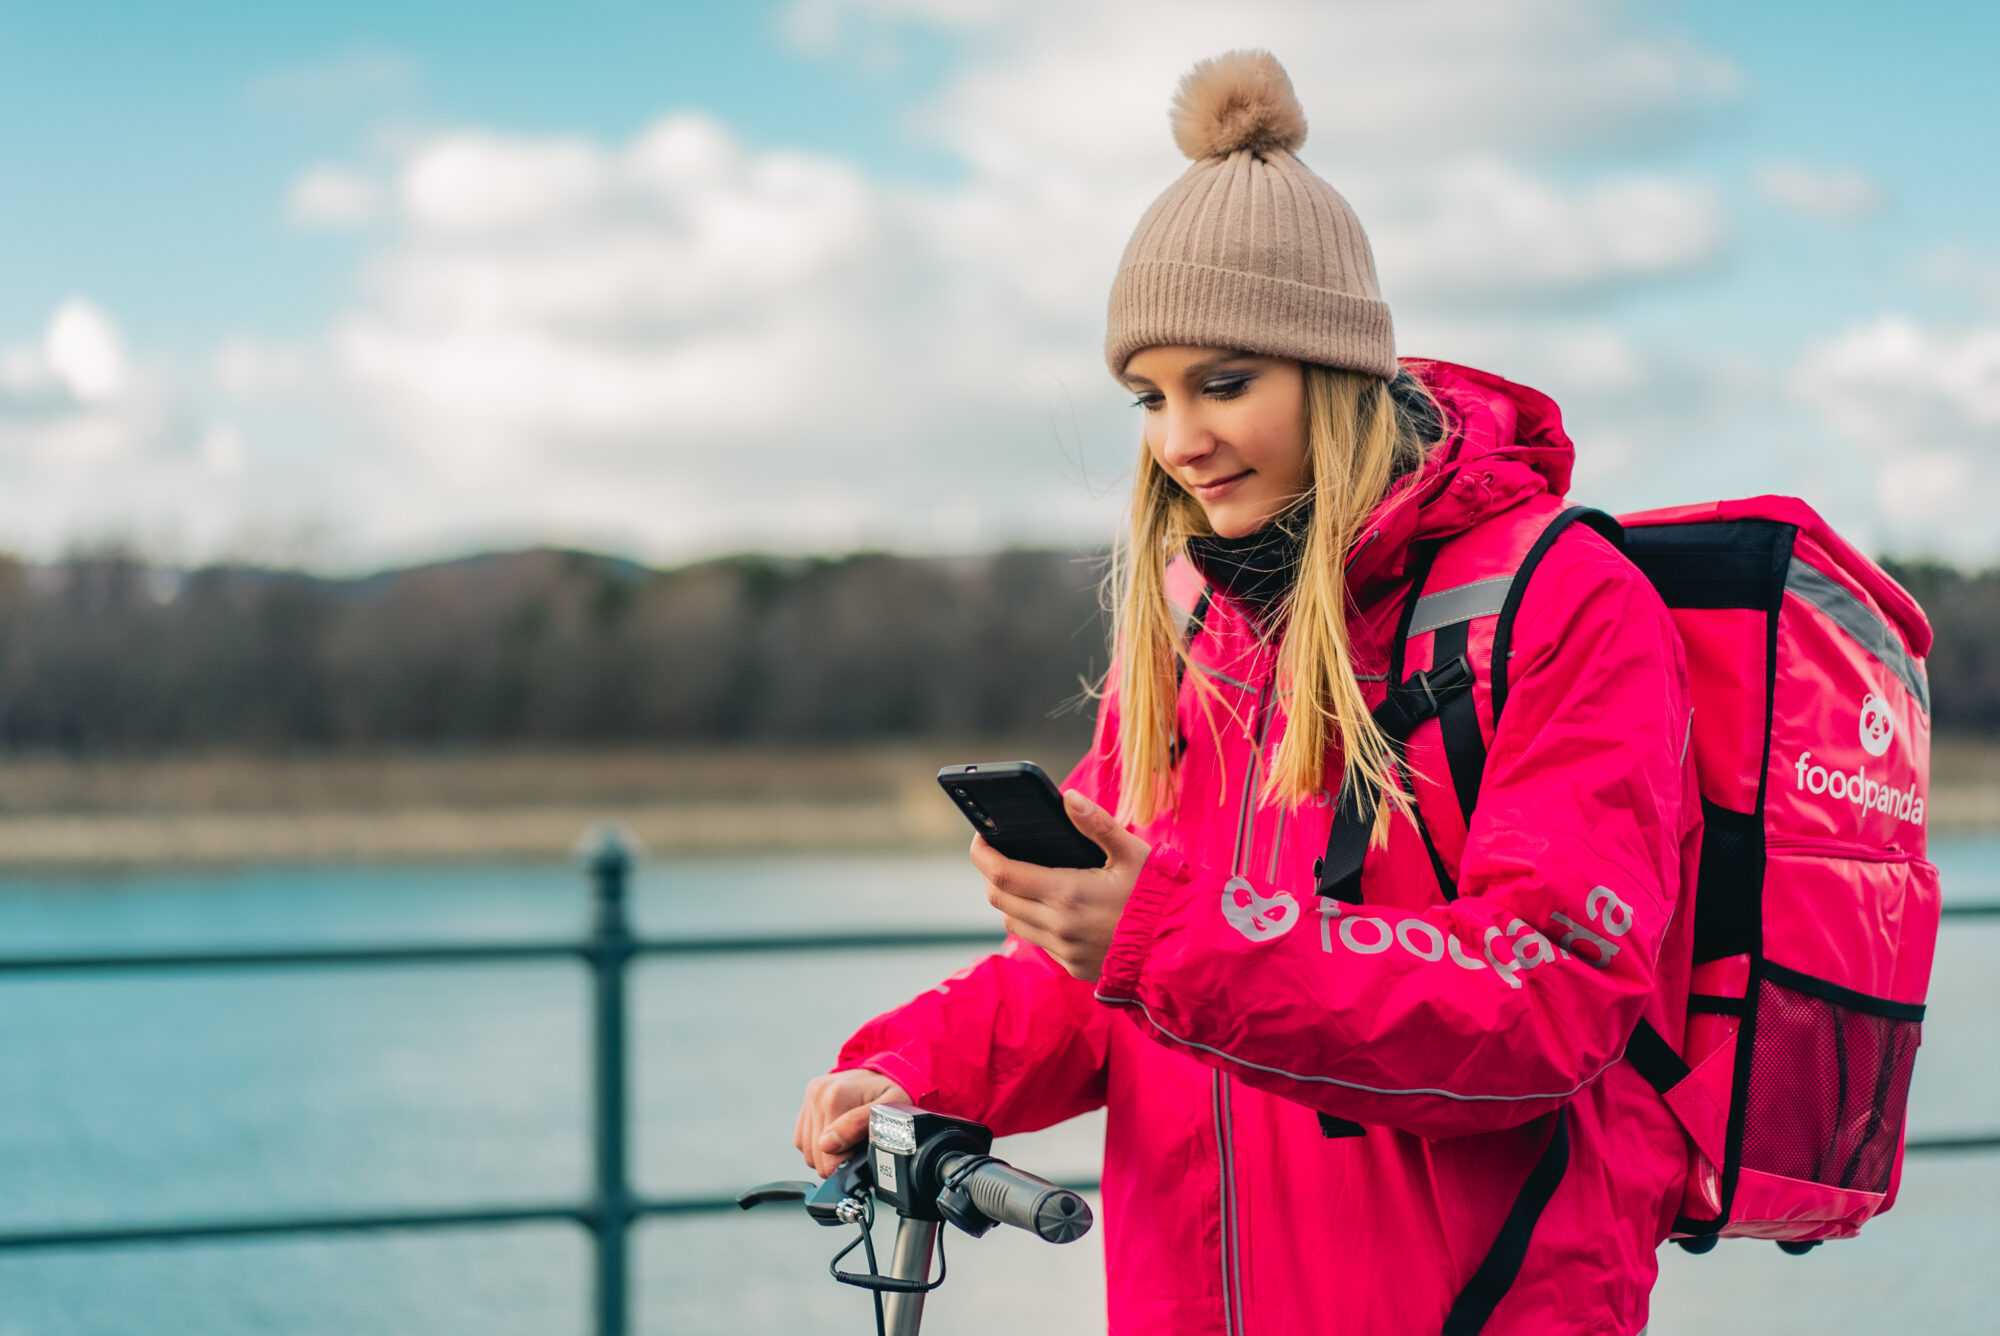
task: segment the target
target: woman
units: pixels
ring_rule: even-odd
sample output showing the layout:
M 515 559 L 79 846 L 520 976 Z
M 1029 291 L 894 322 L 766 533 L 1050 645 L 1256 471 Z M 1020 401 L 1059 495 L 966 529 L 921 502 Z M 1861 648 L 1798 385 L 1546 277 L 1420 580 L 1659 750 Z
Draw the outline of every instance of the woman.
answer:
M 1495 723 L 1490 664 L 1505 578 L 1563 508 L 1573 451 L 1550 399 L 1492 374 L 1445 362 L 1397 359 L 1367 240 L 1345 199 L 1296 159 L 1305 124 L 1282 68 L 1265 52 L 1234 52 L 1194 67 L 1175 99 L 1174 134 L 1194 164 L 1150 207 L 1127 246 L 1111 294 L 1106 356 L 1144 415 L 1129 538 L 1114 559 L 1115 646 L 1091 748 L 1063 782 L 1072 819 L 1108 853 L 1102 869 L 1050 870 L 1006 859 L 975 836 L 971 854 L 1010 933 L 1003 949 L 857 1031 L 805 1095 L 795 1142 L 821 1174 L 864 1136 L 871 1101 L 906 1100 L 1017 1133 L 1106 1107 L 1102 1211 L 1111 1332 L 1638 1332 L 1645 1326 L 1655 1258 L 1678 1207 L 1687 1143 L 1670 1113 L 1621 1052 L 1642 1017 L 1677 1045 L 1681 1029 L 1666 1000 L 1687 988 L 1692 864 L 1700 818 L 1687 744 L 1691 715 L 1679 640 L 1653 588 L 1597 533 L 1572 524 L 1549 545 L 1514 612 L 1505 711 Z M 1486 754 L 1470 822 L 1460 814 L 1438 719 L 1418 724 L 1402 749 L 1371 715 L 1391 683 L 1462 655 L 1475 680 L 1463 715 Z M 1342 793 L 1369 836 L 1356 898 L 1313 895 Z M 1190 641 L 1173 609 L 1193 609 L 1206 589 L 1205 617 Z

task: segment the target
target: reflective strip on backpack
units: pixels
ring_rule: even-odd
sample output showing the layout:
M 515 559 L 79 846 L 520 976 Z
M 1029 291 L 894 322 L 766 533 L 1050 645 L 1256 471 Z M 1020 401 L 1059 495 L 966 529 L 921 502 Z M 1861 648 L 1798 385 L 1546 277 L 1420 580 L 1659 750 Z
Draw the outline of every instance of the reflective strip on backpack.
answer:
M 1427 594 L 1418 599 L 1407 634 L 1413 636 L 1433 631 L 1450 624 L 1483 616 L 1496 615 L 1502 610 L 1514 576 L 1510 573 Z
M 1830 618 L 1865 650 L 1897 676 L 1927 715 L 1930 711 L 1930 699 L 1926 675 L 1907 652 L 1895 632 L 1850 591 L 1815 568 L 1793 556 L 1787 568 L 1785 590 L 1796 595 Z

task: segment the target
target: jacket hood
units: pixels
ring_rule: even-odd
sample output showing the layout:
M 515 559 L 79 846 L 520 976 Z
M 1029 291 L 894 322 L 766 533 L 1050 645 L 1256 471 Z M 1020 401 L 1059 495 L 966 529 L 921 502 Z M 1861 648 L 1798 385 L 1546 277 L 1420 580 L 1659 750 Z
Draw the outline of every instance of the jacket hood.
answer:
M 1349 582 L 1358 596 L 1371 584 L 1402 575 L 1412 541 L 1446 538 L 1525 500 L 1545 493 L 1559 497 L 1567 493 L 1573 471 L 1574 445 L 1562 427 L 1560 408 L 1547 394 L 1487 371 L 1439 359 L 1401 358 L 1401 365 L 1427 385 L 1446 411 L 1446 437 L 1418 473 L 1398 486 L 1380 503 L 1349 558 Z

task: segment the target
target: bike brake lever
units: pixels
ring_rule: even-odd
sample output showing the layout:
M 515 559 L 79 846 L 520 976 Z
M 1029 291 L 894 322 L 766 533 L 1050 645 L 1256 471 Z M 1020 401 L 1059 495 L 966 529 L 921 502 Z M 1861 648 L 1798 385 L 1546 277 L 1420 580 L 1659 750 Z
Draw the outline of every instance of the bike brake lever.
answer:
M 809 1180 L 777 1180 L 758 1185 L 738 1195 L 735 1202 L 744 1210 L 770 1202 L 801 1201 L 813 1219 L 824 1226 L 851 1223 L 839 1214 L 840 1205 L 847 1200 L 865 1198 L 873 1189 L 872 1164 L 865 1148 L 840 1164 L 827 1179 L 816 1183 Z
M 865 1199 L 872 1193 L 874 1185 L 873 1167 L 868 1145 L 865 1141 L 860 1150 L 839 1165 L 834 1172 L 805 1198 L 805 1208 L 815 1221 L 823 1225 L 835 1225 L 853 1223 L 850 1219 L 843 1218 L 838 1209 L 848 1199 Z
M 736 1201 L 740 1209 L 747 1209 L 773 1201 L 803 1201 L 818 1188 L 818 1184 L 804 1180 L 779 1180 L 758 1185 L 738 1195 Z

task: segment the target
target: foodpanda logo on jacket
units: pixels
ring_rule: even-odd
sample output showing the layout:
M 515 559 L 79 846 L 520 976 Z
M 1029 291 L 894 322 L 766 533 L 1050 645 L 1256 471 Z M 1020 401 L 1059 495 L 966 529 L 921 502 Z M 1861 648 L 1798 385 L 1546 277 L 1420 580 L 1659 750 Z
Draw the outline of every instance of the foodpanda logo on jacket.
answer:
M 1221 899 L 1222 914 L 1231 925 L 1251 941 L 1274 940 L 1283 936 L 1295 926 L 1300 916 L 1298 903 L 1290 893 L 1281 889 L 1259 890 L 1246 878 L 1239 875 L 1231 878 L 1224 886 Z
M 1560 935 L 1554 940 L 1516 915 L 1503 926 L 1487 926 L 1476 951 L 1468 951 L 1457 937 L 1418 915 L 1391 919 L 1367 913 L 1329 897 L 1319 897 L 1321 951 L 1332 954 L 1336 941 L 1348 952 L 1367 957 L 1397 948 L 1425 963 L 1447 962 L 1466 971 L 1487 971 L 1512 990 L 1522 988 L 1522 975 L 1554 961 L 1576 959 L 1600 970 L 1610 967 L 1636 920 L 1631 906 L 1610 887 L 1594 886 L 1583 901 L 1587 925 L 1558 910 L 1548 914 Z
M 1456 937 L 1421 917 L 1405 917 L 1393 922 L 1328 897 L 1319 897 L 1321 951 L 1333 953 L 1335 941 L 1354 955 L 1374 955 L 1397 947 L 1424 962 L 1448 962 L 1466 971 L 1489 971 L 1509 988 L 1521 988 L 1521 975 L 1556 959 L 1579 959 L 1599 969 L 1607 968 L 1622 949 L 1620 941 L 1635 925 L 1632 907 L 1609 887 L 1595 886 L 1584 899 L 1585 925 L 1559 911 L 1548 915 L 1561 933 L 1555 941 L 1516 916 L 1503 927 L 1488 926 L 1476 951 L 1469 951 Z M 1301 919 L 1299 904 L 1290 892 L 1277 888 L 1261 889 L 1241 875 L 1230 878 L 1221 892 L 1221 912 L 1230 925 L 1252 942 L 1272 942 L 1288 934 Z

